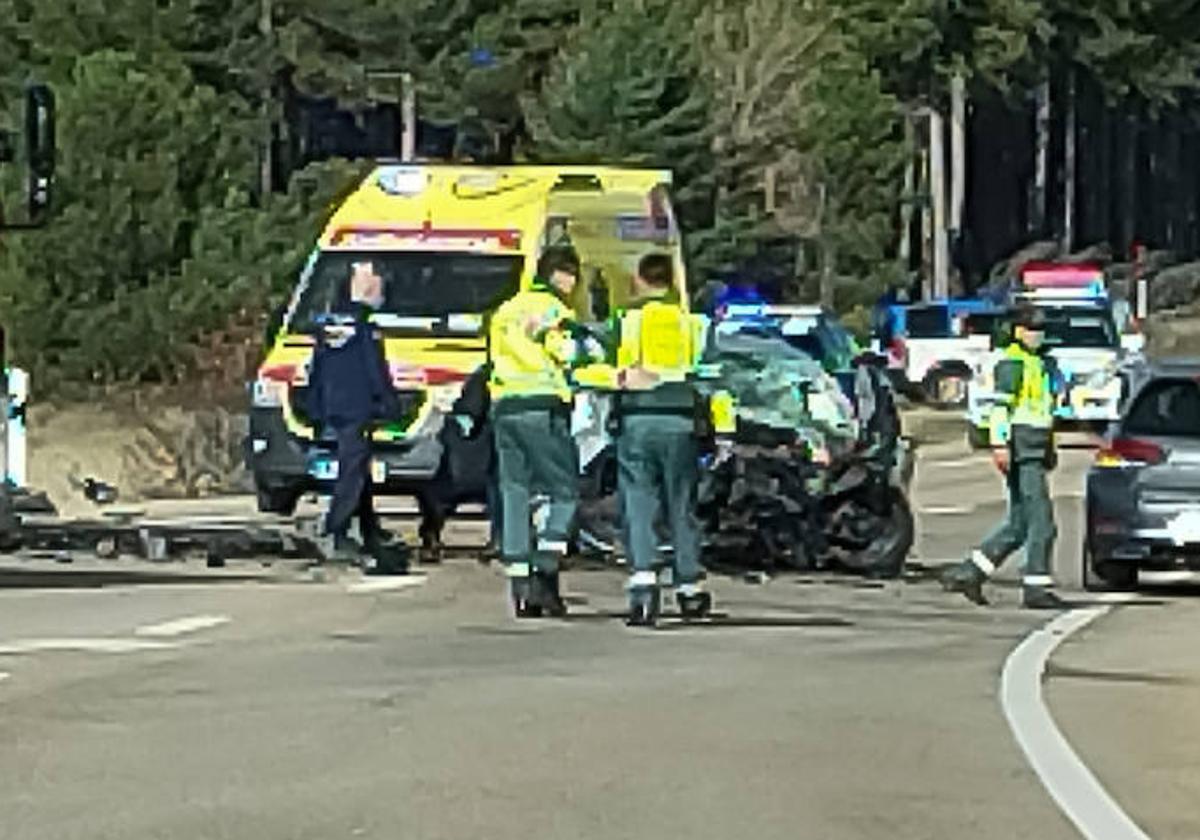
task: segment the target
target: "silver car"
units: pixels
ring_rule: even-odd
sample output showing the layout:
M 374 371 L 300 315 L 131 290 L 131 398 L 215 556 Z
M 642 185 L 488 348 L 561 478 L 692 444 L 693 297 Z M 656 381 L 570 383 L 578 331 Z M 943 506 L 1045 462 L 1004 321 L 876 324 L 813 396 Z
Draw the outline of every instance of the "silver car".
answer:
M 1160 362 L 1144 369 L 1118 421 L 1113 424 L 1087 476 L 1083 577 L 1088 589 L 1131 589 L 1137 586 L 1139 570 L 1200 570 L 1200 359 Z

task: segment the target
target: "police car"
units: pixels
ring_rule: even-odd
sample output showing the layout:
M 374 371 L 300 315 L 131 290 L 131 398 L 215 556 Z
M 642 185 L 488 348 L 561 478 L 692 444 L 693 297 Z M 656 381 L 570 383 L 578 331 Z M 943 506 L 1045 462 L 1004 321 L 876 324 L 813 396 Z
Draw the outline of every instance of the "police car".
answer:
M 1104 284 L 1102 268 L 1090 265 L 1030 264 L 1023 269 L 1021 289 L 1014 297 L 1014 303 L 1028 302 L 1042 309 L 1046 315 L 1045 344 L 1063 376 L 1063 393 L 1055 417 L 1062 423 L 1079 423 L 1102 426 L 1118 419 L 1124 394 L 1121 372 L 1123 357 L 1121 337 Z M 993 369 L 1007 339 L 997 335 L 996 349 L 977 368 L 968 388 L 968 435 L 972 446 L 981 447 L 988 445 L 990 415 L 995 403 Z

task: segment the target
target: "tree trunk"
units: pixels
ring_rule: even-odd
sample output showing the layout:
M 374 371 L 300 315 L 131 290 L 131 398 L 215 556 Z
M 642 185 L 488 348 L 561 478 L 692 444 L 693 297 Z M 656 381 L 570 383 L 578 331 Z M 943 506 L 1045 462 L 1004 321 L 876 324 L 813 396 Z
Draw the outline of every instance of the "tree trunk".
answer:
M 1036 93 L 1035 138 L 1035 169 L 1029 216 L 1030 228 L 1028 232 L 1031 236 L 1038 237 L 1044 235 L 1047 216 L 1047 185 L 1049 161 L 1051 101 L 1049 79 L 1038 85 Z
M 1077 127 L 1076 84 L 1075 69 L 1068 70 L 1067 87 L 1065 94 L 1066 100 L 1064 165 L 1064 193 L 1062 238 L 1061 247 L 1064 254 L 1070 253 L 1074 247 L 1077 171 Z
M 957 233 L 962 230 L 966 187 L 966 112 L 967 108 L 965 79 L 959 74 L 953 78 L 951 88 L 952 101 L 951 110 L 951 156 L 952 164 L 950 170 L 951 195 L 949 228 Z
M 932 268 L 934 259 L 933 252 L 932 194 L 930 187 L 932 166 L 928 138 L 924 142 L 920 154 L 920 192 L 923 196 L 920 224 L 920 272 L 922 281 L 921 298 L 927 300 L 933 297 Z M 926 130 L 930 122 L 926 119 Z
M 949 248 L 947 222 L 945 164 L 944 119 L 938 111 L 931 111 L 929 120 L 930 128 L 930 186 L 932 211 L 933 243 L 933 298 L 945 298 L 949 294 Z
M 832 310 L 835 306 L 836 252 L 836 248 L 830 236 L 823 234 L 821 244 L 820 304 Z
M 1118 203 L 1121 215 L 1121 229 L 1122 249 L 1129 252 L 1137 236 L 1137 204 L 1138 186 L 1137 182 L 1138 120 L 1136 113 L 1126 113 L 1122 130 L 1123 137 L 1121 167 L 1121 187 Z
M 274 93 L 272 72 L 268 69 L 265 73 L 261 114 L 263 135 L 261 143 L 260 174 L 260 189 L 264 202 L 273 190 L 273 130 L 272 107 Z M 264 53 L 269 56 L 273 48 L 273 0 L 260 0 L 260 12 L 259 29 L 264 41 Z
M 911 121 L 906 119 L 904 123 L 905 147 L 908 152 L 904 173 L 902 200 L 900 211 L 900 237 L 898 245 L 898 262 L 902 271 L 906 273 L 912 269 L 912 235 L 914 200 L 916 191 L 917 163 L 914 147 L 914 133 Z
M 416 97 L 415 84 L 412 74 L 407 72 L 402 74 L 402 115 L 403 127 L 401 157 L 403 161 L 410 162 L 415 159 L 416 137 Z
M 833 308 L 835 301 L 835 290 L 834 285 L 836 262 L 835 247 L 828 232 L 831 226 L 830 221 L 834 214 L 829 205 L 828 191 L 822 183 L 819 189 L 819 228 L 820 256 L 819 301 L 822 306 Z

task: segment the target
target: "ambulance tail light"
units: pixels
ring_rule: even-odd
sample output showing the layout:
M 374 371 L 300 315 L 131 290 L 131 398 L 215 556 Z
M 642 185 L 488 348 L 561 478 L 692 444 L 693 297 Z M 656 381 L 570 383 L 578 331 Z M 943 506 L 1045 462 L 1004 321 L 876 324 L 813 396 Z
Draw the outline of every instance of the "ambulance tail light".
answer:
M 421 366 L 394 363 L 390 367 L 391 378 L 394 387 L 402 389 L 431 388 L 454 385 L 459 385 L 466 380 L 467 374 L 455 369 L 435 366 Z
M 467 376 L 465 373 L 451 368 L 431 367 L 427 367 L 423 370 L 426 384 L 433 387 L 460 384 L 466 380 Z

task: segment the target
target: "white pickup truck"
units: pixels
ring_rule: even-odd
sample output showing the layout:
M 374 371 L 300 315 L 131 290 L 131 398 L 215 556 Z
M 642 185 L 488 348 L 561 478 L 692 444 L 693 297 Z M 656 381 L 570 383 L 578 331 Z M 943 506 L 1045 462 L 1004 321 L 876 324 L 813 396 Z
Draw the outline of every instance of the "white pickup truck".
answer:
M 975 307 L 957 301 L 952 303 L 936 302 L 906 307 L 891 344 L 887 351 L 893 369 L 898 369 L 902 388 L 911 395 L 937 406 L 962 408 L 966 404 L 969 382 L 991 351 L 995 315 L 982 305 Z

